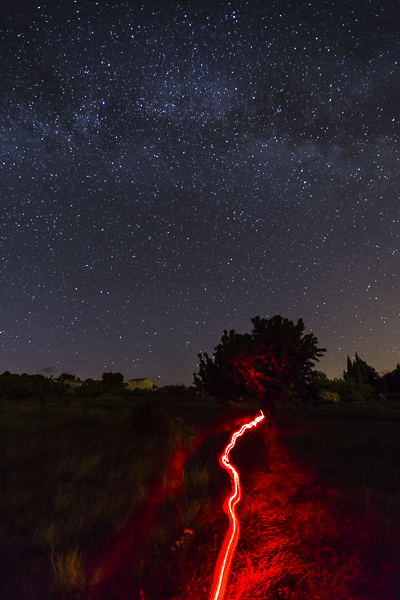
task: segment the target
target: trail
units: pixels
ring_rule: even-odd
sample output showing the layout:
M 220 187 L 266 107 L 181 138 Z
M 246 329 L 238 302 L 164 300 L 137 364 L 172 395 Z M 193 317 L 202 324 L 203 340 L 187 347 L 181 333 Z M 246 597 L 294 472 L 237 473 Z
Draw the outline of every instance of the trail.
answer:
M 180 495 L 182 488 L 185 464 L 195 450 L 201 447 L 205 440 L 216 435 L 222 431 L 230 430 L 238 423 L 237 419 L 224 420 L 210 427 L 202 428 L 189 447 L 185 448 L 179 435 L 175 441 L 175 447 L 168 458 L 166 469 L 156 473 L 149 485 L 148 491 L 140 506 L 133 511 L 115 539 L 106 540 L 103 546 L 98 552 L 98 556 L 94 559 L 88 579 L 97 578 L 96 573 L 100 574 L 97 581 L 90 590 L 87 600 L 126 600 L 126 598 L 137 598 L 139 593 L 137 584 L 126 576 L 129 565 L 139 557 L 150 531 L 158 516 L 160 508 L 167 497 Z M 157 449 L 152 458 L 152 463 L 164 462 L 164 458 Z
M 233 433 L 230 441 L 220 458 L 220 465 L 229 473 L 232 483 L 232 493 L 226 500 L 224 504 L 224 512 L 229 516 L 229 527 L 223 542 L 217 561 L 214 573 L 214 577 L 210 596 L 210 600 L 222 600 L 224 596 L 229 575 L 230 568 L 239 537 L 240 533 L 240 525 L 235 512 L 235 507 L 241 498 L 241 490 L 239 474 L 235 468 L 229 461 L 229 454 L 235 445 L 237 438 L 243 435 L 246 430 L 254 427 L 265 418 L 263 412 L 250 423 L 245 424 L 237 431 Z

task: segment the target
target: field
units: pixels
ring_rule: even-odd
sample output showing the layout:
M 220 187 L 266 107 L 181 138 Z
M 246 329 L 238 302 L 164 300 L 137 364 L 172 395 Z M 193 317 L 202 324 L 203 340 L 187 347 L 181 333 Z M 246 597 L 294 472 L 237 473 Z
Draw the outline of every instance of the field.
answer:
M 210 399 L 176 398 L 153 399 L 56 401 L 47 404 L 10 402 L 0 407 L 0 528 L 1 598 L 22 600 L 83 599 L 207 600 L 217 554 L 228 524 L 221 506 L 230 488 L 229 476 L 218 466 L 217 456 L 246 415 L 255 415 L 257 406 L 222 410 Z M 238 511 L 241 522 L 241 533 L 226 597 L 230 600 L 241 598 L 355 600 L 394 600 L 400 598 L 400 407 L 396 404 L 338 404 L 314 408 L 278 409 L 276 431 L 263 427 L 247 433 L 232 452 L 231 462 L 239 467 L 244 492 Z

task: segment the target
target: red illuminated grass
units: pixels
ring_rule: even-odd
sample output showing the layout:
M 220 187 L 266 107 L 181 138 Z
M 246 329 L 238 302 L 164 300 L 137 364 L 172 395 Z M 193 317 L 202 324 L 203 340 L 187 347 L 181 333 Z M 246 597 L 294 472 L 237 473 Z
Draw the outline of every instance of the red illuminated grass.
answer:
M 232 480 L 232 493 L 227 499 L 224 505 L 224 512 L 229 516 L 229 527 L 219 554 L 215 570 L 214 578 L 210 596 L 210 600 L 221 600 L 224 596 L 234 552 L 239 538 L 240 530 L 240 525 L 235 512 L 235 507 L 241 498 L 241 490 L 239 474 L 232 464 L 229 461 L 229 454 L 235 445 L 237 438 L 243 435 L 246 430 L 256 426 L 260 422 L 264 419 L 264 415 L 261 411 L 261 415 L 256 418 L 249 423 L 243 425 L 238 431 L 234 432 L 229 443 L 220 458 L 220 465 L 227 470 Z
M 400 589 L 397 574 L 399 542 L 379 516 L 366 511 L 356 515 L 341 510 L 333 503 L 335 490 L 321 485 L 312 471 L 292 459 L 279 440 L 276 430 L 265 429 L 265 450 L 263 460 L 251 469 L 251 461 L 241 474 L 243 498 L 237 509 L 242 531 L 231 565 L 231 574 L 225 593 L 225 600 L 379 600 L 398 600 Z M 211 557 L 215 555 L 215 539 L 199 548 L 197 558 L 193 555 L 184 563 L 184 577 L 180 596 L 174 596 L 174 600 L 207 600 L 204 581 L 211 579 L 212 565 Z M 257 434 L 246 436 L 235 451 L 235 465 L 241 452 L 245 456 Z
M 221 502 L 228 495 L 229 480 L 214 458 L 226 444 L 225 432 L 239 429 L 237 413 L 222 413 L 209 406 L 183 414 L 186 420 L 144 419 L 138 424 L 136 410 L 132 415 L 118 404 L 105 408 L 64 407 L 37 411 L 37 407 L 8 406 L 2 412 L 1 439 L 3 488 L 0 532 L 3 548 L 0 572 L 0 599 L 83 600 L 208 600 L 218 553 L 226 532 L 226 519 Z M 400 412 L 394 422 L 379 405 L 379 420 L 373 420 L 369 405 L 351 408 L 351 416 L 339 418 L 314 415 L 316 409 L 278 415 L 279 433 L 261 426 L 243 437 L 229 455 L 240 475 L 243 499 L 236 507 L 241 529 L 231 566 L 224 600 L 400 600 L 400 444 L 398 436 Z M 368 407 L 368 420 L 356 420 L 357 413 L 363 415 Z M 313 465 L 315 474 L 305 465 Z M 290 455 L 280 440 L 290 448 Z

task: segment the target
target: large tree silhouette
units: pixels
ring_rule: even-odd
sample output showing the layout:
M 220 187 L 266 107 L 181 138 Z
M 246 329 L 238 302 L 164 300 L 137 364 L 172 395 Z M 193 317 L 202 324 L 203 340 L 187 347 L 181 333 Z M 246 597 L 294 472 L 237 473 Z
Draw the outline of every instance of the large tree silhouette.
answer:
M 220 343 L 214 350 L 212 359 L 207 353 L 199 354 L 199 372 L 193 376 L 195 385 L 213 396 L 222 403 L 244 399 L 258 399 L 269 421 L 273 420 L 274 406 L 277 401 L 286 402 L 292 399 L 304 400 L 311 391 L 313 379 L 312 368 L 326 350 L 317 346 L 319 340 L 312 334 L 304 334 L 304 324 L 301 318 L 297 323 L 277 315 L 269 319 L 262 319 L 258 316 L 252 319 L 253 328 L 250 334 L 239 334 L 232 330 L 228 333 L 225 329 Z

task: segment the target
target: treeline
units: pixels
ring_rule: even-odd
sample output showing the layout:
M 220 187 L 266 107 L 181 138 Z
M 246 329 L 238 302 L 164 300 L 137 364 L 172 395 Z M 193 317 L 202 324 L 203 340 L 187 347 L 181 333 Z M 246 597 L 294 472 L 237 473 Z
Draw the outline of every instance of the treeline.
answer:
M 0 377 L 0 398 L 7 400 L 34 399 L 40 400 L 44 403 L 47 399 L 65 397 L 90 398 L 98 398 L 103 396 L 120 397 L 127 398 L 152 394 L 174 396 L 191 395 L 196 393 L 195 388 L 182 385 L 168 385 L 155 390 L 141 389 L 130 390 L 124 382 L 124 376 L 120 373 L 103 373 L 101 381 L 89 378 L 83 381 L 68 373 L 63 373 L 56 379 L 39 374 L 31 375 L 25 373 L 21 375 L 5 371 Z
M 89 378 L 84 381 L 77 387 L 73 390 L 75 395 L 79 397 L 93 398 L 102 396 L 104 394 L 115 396 L 120 396 L 129 391 L 123 384 L 124 378 L 123 374 L 118 372 L 116 373 L 109 372 L 102 374 L 102 379 L 97 381 Z
M 6 370 L 0 377 L 0 397 L 7 400 L 14 399 L 28 399 L 35 398 L 43 401 L 47 398 L 52 397 L 59 397 L 67 394 L 69 387 L 62 382 L 52 378 L 48 378 L 41 374 L 29 375 L 25 373 L 21 375 L 17 374 L 12 374 Z
M 5 371 L 0 377 L 0 397 L 7 400 L 14 399 L 38 399 L 43 401 L 48 398 L 55 398 L 69 395 L 71 393 L 79 397 L 95 397 L 100 396 L 104 393 L 108 393 L 112 392 L 116 389 L 123 389 L 123 375 L 119 373 L 104 373 L 102 378 L 99 382 L 92 379 L 81 381 L 73 375 L 66 373 L 62 373 L 56 380 L 52 377 L 49 378 L 41 374 L 30 375 L 25 373 L 21 375 L 12 373 Z
M 346 402 L 351 401 L 376 400 L 400 400 L 400 362 L 393 371 L 380 376 L 374 368 L 361 359 L 356 352 L 354 360 L 347 356 L 347 366 L 342 378 L 338 378 L 331 380 L 322 372 L 315 371 L 315 382 L 320 397 L 324 400 L 338 401 L 338 400 Z
M 152 394 L 159 396 L 191 396 L 199 393 L 195 386 L 187 387 L 183 385 L 168 385 L 153 391 L 142 389 L 129 390 L 124 382 L 124 376 L 120 373 L 103 373 L 101 380 L 87 379 L 83 381 L 77 379 L 75 375 L 63 373 L 56 379 L 47 377 L 41 374 L 29 375 L 25 373 L 21 375 L 5 371 L 0 377 L 0 398 L 7 400 L 16 399 L 34 399 L 41 400 L 43 405 L 47 399 L 64 397 L 91 398 L 99 398 L 103 396 L 127 398 Z M 343 374 L 342 378 L 329 379 L 325 374 L 319 371 L 313 371 L 313 385 L 309 387 L 313 392 L 314 400 L 351 402 L 369 400 L 400 400 L 400 362 L 393 371 L 380 376 L 374 368 L 369 365 L 356 354 L 354 361 L 347 357 L 347 367 Z
M 101 380 L 86 379 L 82 381 L 76 378 L 76 376 L 68 373 L 62 373 L 56 380 L 52 377 L 49 378 L 41 374 L 30 375 L 25 373 L 21 375 L 12 373 L 5 371 L 0 377 L 0 397 L 7 400 L 14 399 L 38 399 L 43 401 L 48 398 L 54 398 L 71 395 L 72 394 L 78 397 L 98 397 L 104 394 L 109 394 L 118 396 L 130 392 L 123 385 L 124 376 L 120 373 L 103 373 Z

